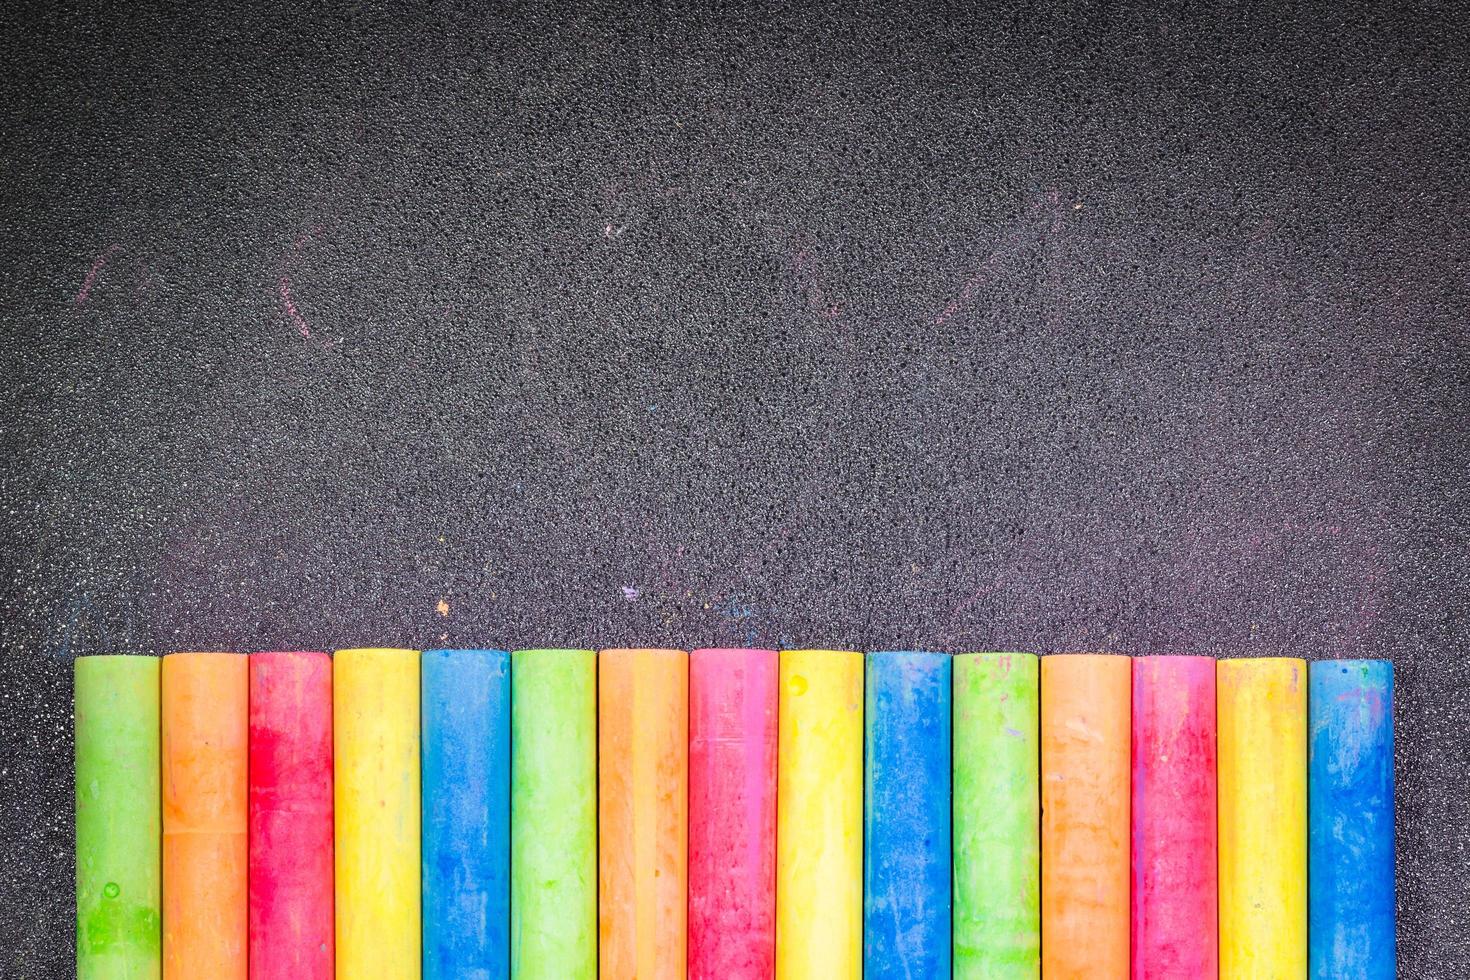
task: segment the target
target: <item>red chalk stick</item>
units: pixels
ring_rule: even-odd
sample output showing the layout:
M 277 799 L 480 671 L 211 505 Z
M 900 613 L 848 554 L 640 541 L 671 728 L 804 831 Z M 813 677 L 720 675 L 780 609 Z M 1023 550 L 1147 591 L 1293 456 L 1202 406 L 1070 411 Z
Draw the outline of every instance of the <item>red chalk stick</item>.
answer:
M 333 785 L 332 750 L 332 663 L 325 653 L 275 652 L 252 654 L 250 661 L 249 748 L 249 977 L 253 980 L 332 980 L 334 972 Z
M 1133 661 L 1132 756 L 1132 976 L 1136 980 L 1217 975 L 1216 778 L 1215 663 L 1212 657 L 1139 657 Z
M 689 669 L 689 698 L 688 973 L 690 980 L 764 980 L 775 975 L 775 863 L 778 689 L 778 655 L 772 650 L 705 649 L 692 652 Z

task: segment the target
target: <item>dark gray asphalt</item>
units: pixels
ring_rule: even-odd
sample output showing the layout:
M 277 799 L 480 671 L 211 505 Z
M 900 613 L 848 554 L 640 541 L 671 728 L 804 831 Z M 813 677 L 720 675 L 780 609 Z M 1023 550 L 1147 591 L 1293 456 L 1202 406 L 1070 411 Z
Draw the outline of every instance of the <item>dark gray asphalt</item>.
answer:
M 1392 657 L 1398 669 L 1399 903 L 1403 976 L 1470 976 L 1470 790 L 1466 516 L 1470 102 L 1465 25 L 1431 13 L 1153 5 L 1141 14 L 1084 2 L 1063 12 L 941 13 L 933 3 L 863 14 L 818 7 L 678 13 L 511 3 L 365 6 L 333 18 L 278 10 L 141 15 L 129 5 L 56 4 L 0 30 L 0 720 L 0 976 L 65 977 L 71 970 L 70 660 L 91 651 L 409 645 L 753 644 Z

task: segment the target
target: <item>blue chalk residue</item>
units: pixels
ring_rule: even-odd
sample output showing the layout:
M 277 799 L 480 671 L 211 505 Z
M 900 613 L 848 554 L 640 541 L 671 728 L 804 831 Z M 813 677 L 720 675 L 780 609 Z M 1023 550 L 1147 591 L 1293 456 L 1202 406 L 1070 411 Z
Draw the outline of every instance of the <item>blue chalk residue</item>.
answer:
M 1310 974 L 1318 978 L 1395 978 L 1394 788 L 1392 712 L 1393 670 L 1390 662 L 1371 660 L 1314 661 L 1309 668 L 1310 757 L 1309 766 L 1309 940 Z
M 422 901 L 423 975 L 426 980 L 461 978 L 488 980 L 509 977 L 510 657 L 505 651 L 424 651 L 421 665 L 422 776 Z
M 951 657 L 941 654 L 906 652 L 871 653 L 866 660 L 865 769 L 864 976 L 872 978 L 901 977 L 910 980 L 949 980 L 951 973 Z

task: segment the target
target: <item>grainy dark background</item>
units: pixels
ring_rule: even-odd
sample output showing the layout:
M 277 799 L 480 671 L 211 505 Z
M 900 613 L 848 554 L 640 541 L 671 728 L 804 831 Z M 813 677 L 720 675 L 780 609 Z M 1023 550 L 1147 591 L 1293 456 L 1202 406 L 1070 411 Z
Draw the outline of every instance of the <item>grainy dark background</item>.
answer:
M 1466 514 L 1469 84 L 1465 25 L 1429 8 L 1152 5 L 1145 13 L 1084 1 L 1055 12 L 777 6 L 360 5 L 336 14 L 197 10 L 181 16 L 103 4 L 8 12 L 0 32 L 0 413 L 3 640 L 0 685 L 0 975 L 59 978 L 72 972 L 70 662 L 86 652 L 404 644 L 762 644 L 1393 657 L 1397 666 L 1401 972 L 1410 978 L 1470 976 Z

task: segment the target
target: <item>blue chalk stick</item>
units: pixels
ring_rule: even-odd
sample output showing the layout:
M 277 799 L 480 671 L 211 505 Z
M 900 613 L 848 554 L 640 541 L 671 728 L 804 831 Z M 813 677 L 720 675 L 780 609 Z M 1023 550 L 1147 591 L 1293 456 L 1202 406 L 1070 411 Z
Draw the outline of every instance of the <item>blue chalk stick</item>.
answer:
M 1395 977 L 1394 784 L 1392 714 L 1393 664 L 1369 659 L 1311 662 L 1309 672 L 1310 759 L 1309 764 L 1309 951 L 1311 976 L 1319 978 L 1355 977 L 1370 980 Z
M 865 767 L 865 804 L 864 975 L 871 978 L 905 977 L 911 980 L 949 980 L 951 973 L 951 737 L 952 669 L 949 655 L 911 652 L 870 653 L 866 662 Z
M 422 774 L 422 845 L 423 977 L 427 980 L 507 978 L 509 974 L 510 657 L 505 651 L 424 651 L 421 661 Z

